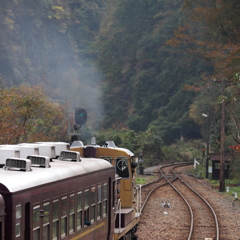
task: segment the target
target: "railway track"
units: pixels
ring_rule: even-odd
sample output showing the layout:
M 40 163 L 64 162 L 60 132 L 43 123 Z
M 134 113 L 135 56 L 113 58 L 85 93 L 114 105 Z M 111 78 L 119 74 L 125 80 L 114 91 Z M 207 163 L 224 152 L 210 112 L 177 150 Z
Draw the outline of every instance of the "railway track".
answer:
M 188 164 L 176 164 L 172 165 L 167 165 L 159 168 L 159 178 L 154 182 L 142 187 L 143 191 L 143 199 L 141 224 L 149 225 L 148 221 L 150 221 L 150 227 L 152 224 L 154 237 L 152 239 L 166 239 L 191 240 L 189 239 L 197 240 L 210 239 L 219 240 L 219 229 L 217 217 L 213 209 L 209 203 L 185 181 L 183 176 L 180 176 L 179 169 L 180 169 Z M 140 239 L 150 239 L 145 237 L 143 238 L 139 235 Z M 159 221 L 158 229 L 155 229 L 158 224 Z
M 165 185 L 169 184 L 167 178 L 170 178 L 175 177 L 175 173 L 172 173 L 171 170 L 174 167 L 181 167 L 189 165 L 189 163 L 179 163 L 175 164 L 172 164 L 164 166 L 159 167 L 158 171 L 153 174 L 157 174 L 157 179 L 151 182 L 141 186 L 141 212 L 143 211 L 146 205 L 148 200 L 153 193 L 159 188 Z M 165 170 L 163 174 L 162 169 L 166 169 Z

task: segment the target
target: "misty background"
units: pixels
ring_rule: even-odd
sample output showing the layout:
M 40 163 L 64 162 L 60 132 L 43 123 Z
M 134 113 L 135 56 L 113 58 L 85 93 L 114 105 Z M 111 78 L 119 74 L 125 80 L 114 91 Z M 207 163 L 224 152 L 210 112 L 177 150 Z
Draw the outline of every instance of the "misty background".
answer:
M 0 26 L 0 49 L 1 53 L 0 58 L 0 79 L 2 87 L 9 87 L 20 84 L 41 85 L 45 90 L 48 96 L 55 101 L 60 102 L 69 106 L 69 113 L 73 113 L 75 107 L 82 107 L 88 110 L 92 126 L 98 127 L 103 117 L 103 109 L 101 89 L 102 75 L 101 71 L 94 62 L 95 59 L 94 52 L 89 50 L 91 44 L 94 40 L 98 32 L 100 23 L 102 9 L 103 7 L 101 2 L 93 1 L 53 1 L 39 0 L 35 1 L 25 0 L 10 1 L 3 0 L 0 4 L 0 17 L 1 21 Z M 95 5 L 96 9 L 92 9 Z
M 137 0 L 35 0 L 1 0 L 0 6 L 0 83 L 2 88 L 24 83 L 42 86 L 50 98 L 69 105 L 69 113 L 73 113 L 75 106 L 85 108 L 88 113 L 88 120 L 84 128 L 92 128 L 96 130 L 119 129 L 128 129 L 136 133 L 149 131 L 157 134 L 157 138 L 167 144 L 180 140 L 196 139 L 206 135 L 206 121 L 202 117 L 201 113 L 207 111 L 210 106 L 214 112 L 216 131 L 219 126 L 219 106 L 217 102 L 217 96 L 221 88 L 219 84 L 209 87 L 203 76 L 213 76 L 215 71 L 213 63 L 207 57 L 203 55 L 204 51 L 213 46 L 222 42 L 229 42 L 228 36 L 233 33 L 231 40 L 235 38 L 237 33 L 236 27 L 239 5 L 237 1 L 233 0 L 223 8 L 218 8 L 213 0 L 205 1 L 198 18 L 198 14 L 191 16 L 198 1 L 190 2 L 186 0 Z M 179 27 L 183 27 L 176 42 L 172 41 Z M 199 39 L 205 41 L 204 50 L 197 44 Z M 220 56 L 216 51 L 220 48 L 216 45 L 213 54 Z M 215 19 L 220 19 L 222 26 L 216 23 Z M 194 86 L 189 90 L 185 86 Z M 187 44 L 176 44 L 182 41 Z M 209 24 L 204 24 L 205 19 Z M 192 42 L 186 41 L 193 38 Z M 221 64 L 220 69 L 224 69 Z

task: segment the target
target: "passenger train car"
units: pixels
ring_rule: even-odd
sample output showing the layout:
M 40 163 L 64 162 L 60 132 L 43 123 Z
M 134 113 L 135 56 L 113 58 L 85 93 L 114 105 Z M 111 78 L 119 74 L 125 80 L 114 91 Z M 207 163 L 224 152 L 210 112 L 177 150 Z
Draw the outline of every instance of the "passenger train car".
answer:
M 135 232 L 140 219 L 139 207 L 137 203 L 134 180 L 134 169 L 136 165 L 133 160 L 133 154 L 128 150 L 115 147 L 112 142 L 102 147 L 95 145 L 85 146 L 78 140 L 71 145 L 71 149 L 67 143 L 57 143 L 53 142 L 28 144 L 8 145 L 0 145 L 0 240 L 58 240 L 62 239 L 69 240 L 107 240 L 124 239 L 131 240 L 136 238 Z

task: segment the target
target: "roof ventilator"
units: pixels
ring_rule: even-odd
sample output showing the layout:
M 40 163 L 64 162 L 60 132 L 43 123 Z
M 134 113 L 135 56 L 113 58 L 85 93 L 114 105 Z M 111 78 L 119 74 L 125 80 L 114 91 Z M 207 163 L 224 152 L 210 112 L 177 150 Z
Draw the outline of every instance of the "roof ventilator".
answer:
M 71 145 L 71 147 L 83 147 L 84 145 L 82 141 L 74 141 Z
M 31 160 L 31 166 L 34 167 L 40 167 L 47 168 L 51 167 L 49 163 L 50 163 L 50 158 L 46 156 L 35 155 L 31 155 L 27 157 L 27 159 Z
M 27 171 L 31 171 L 31 161 L 29 159 L 17 158 L 8 158 L 7 160 L 6 158 L 5 166 L 3 168 L 6 170 L 16 170 Z
M 75 161 L 77 162 L 81 161 L 80 157 L 80 153 L 75 151 L 62 151 L 60 154 L 59 160 L 70 161 Z

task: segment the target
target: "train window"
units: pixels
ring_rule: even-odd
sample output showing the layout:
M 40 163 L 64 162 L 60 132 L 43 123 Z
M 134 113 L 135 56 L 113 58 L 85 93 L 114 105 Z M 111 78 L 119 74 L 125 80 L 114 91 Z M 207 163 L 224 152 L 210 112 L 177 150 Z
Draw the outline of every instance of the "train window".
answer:
M 92 188 L 91 189 L 91 223 L 95 222 L 95 210 L 96 196 L 96 188 L 94 187 Z
M 36 205 L 38 206 L 34 206 L 33 209 L 33 240 L 40 240 L 40 205 Z
M 103 186 L 103 217 L 105 217 L 107 213 L 107 202 L 108 190 L 108 186 L 106 182 Z
M 33 228 L 39 227 L 40 225 L 40 205 L 36 205 L 38 206 L 33 207 Z
M 20 223 L 16 224 L 16 231 L 15 229 L 16 233 L 16 237 L 20 237 Z
M 50 239 L 50 225 L 49 224 L 43 227 L 43 238 L 41 239 L 46 240 Z
M 97 218 L 98 220 L 101 219 L 102 209 L 102 186 L 100 186 L 102 185 L 98 186 L 98 190 L 97 201 Z
M 84 197 L 84 225 L 85 227 L 91 225 L 89 221 L 89 216 L 90 218 L 89 213 L 89 190 L 85 190 Z
M 52 240 L 56 240 L 58 239 L 59 223 L 59 200 L 54 200 L 52 206 L 52 222 L 53 220 L 52 225 Z
M 65 238 L 67 235 L 67 217 L 63 217 L 62 219 L 61 217 L 61 238 Z
M 21 218 L 21 204 L 20 204 L 16 206 L 16 218 Z
M 52 205 L 52 209 L 53 221 L 55 221 L 59 219 L 59 200 L 54 200 Z
M 69 215 L 70 213 L 69 220 L 69 232 L 70 234 L 74 232 L 75 232 L 75 194 L 71 194 L 73 195 L 70 195 L 69 202 Z
M 52 228 L 52 240 L 57 240 L 58 238 L 58 229 L 59 229 L 58 225 L 58 221 L 54 222 L 53 221 Z
M 77 228 L 78 230 L 82 228 L 82 192 L 78 192 L 77 195 Z
M 107 199 L 108 189 L 108 185 L 106 182 L 103 186 L 103 199 Z
M 128 161 L 126 157 L 118 157 L 116 160 L 116 171 L 119 176 L 123 178 L 129 178 L 129 176 Z
M 44 215 L 43 220 L 43 224 L 49 224 L 49 220 L 50 206 L 49 201 L 48 203 L 44 203 L 43 205 L 43 209 L 44 213 L 43 211 Z
M 40 240 L 40 228 L 36 229 L 33 231 L 33 240 Z
M 71 214 L 75 212 L 75 194 L 71 194 L 73 195 L 70 195 L 69 204 L 69 213 Z
M 47 240 L 50 239 L 50 203 L 48 202 L 43 204 L 43 216 L 44 214 L 43 221 L 43 240 Z
M 61 203 L 61 236 L 63 239 L 66 235 L 67 237 L 67 213 L 68 201 L 67 196 L 65 197 L 63 197 Z
M 89 205 L 89 190 L 86 190 L 84 194 L 84 208 L 88 207 Z
M 63 217 L 67 215 L 67 204 L 68 206 L 67 202 L 68 204 L 67 199 L 68 201 L 67 196 L 66 196 L 62 198 L 61 205 L 61 216 Z
M 16 206 L 16 219 L 22 218 L 21 217 L 21 204 L 20 204 Z M 15 227 L 15 235 L 16 237 L 20 237 L 20 223 L 17 223 Z

